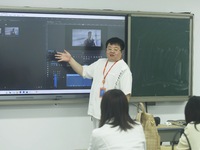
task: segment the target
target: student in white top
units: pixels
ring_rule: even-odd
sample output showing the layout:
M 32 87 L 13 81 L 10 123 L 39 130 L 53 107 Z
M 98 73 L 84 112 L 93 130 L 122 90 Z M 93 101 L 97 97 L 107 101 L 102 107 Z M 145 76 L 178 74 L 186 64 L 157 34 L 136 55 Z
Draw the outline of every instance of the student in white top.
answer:
M 139 122 L 136 122 L 130 117 L 129 112 L 129 107 L 127 98 L 123 92 L 121 90 L 117 89 L 111 89 L 113 90 L 108 90 L 103 96 L 101 103 L 101 116 L 99 128 L 94 129 L 92 133 L 88 150 L 146 150 L 146 142 L 144 132 L 142 126 Z
M 183 134 L 182 134 L 178 144 L 176 148 L 178 150 L 200 150 L 200 96 L 192 96 L 188 101 L 185 107 L 185 120 L 187 125 L 184 130 L 185 135 Z M 188 137 L 188 141 L 187 139 Z
M 102 96 L 105 92 L 106 91 L 110 89 L 119 89 L 123 91 L 128 98 L 129 99 L 131 94 L 132 88 L 132 74 L 129 67 L 122 58 L 123 51 L 125 47 L 125 45 L 124 41 L 117 37 L 115 37 L 108 39 L 105 45 L 106 45 L 106 54 L 107 58 L 101 58 L 96 61 L 88 66 L 83 66 L 76 61 L 71 55 L 68 51 L 64 50 L 64 52 L 59 52 L 55 54 L 55 58 L 60 62 L 68 62 L 70 65 L 74 70 L 76 72 L 85 78 L 93 79 L 89 100 L 88 115 L 92 116 L 92 119 L 94 128 L 97 128 L 99 124 L 100 114 L 100 105 Z

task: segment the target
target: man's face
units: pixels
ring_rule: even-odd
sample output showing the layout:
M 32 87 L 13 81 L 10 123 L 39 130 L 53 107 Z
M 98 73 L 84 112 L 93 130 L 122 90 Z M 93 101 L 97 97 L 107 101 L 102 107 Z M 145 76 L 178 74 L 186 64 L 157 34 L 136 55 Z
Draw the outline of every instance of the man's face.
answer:
M 112 44 L 112 45 L 109 43 L 106 50 L 106 54 L 109 61 L 113 61 L 114 62 L 120 60 L 122 57 L 122 52 L 120 46 L 117 44 Z

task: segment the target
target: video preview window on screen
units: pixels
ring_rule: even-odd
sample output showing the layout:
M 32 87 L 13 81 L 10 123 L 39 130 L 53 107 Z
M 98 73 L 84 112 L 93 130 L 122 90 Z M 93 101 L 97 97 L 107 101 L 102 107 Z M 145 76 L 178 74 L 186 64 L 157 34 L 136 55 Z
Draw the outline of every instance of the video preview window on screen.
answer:
M 64 62 L 57 62 L 54 56 L 57 51 L 61 52 L 65 49 L 69 51 L 76 60 L 82 65 L 89 65 L 100 58 L 105 57 L 105 44 L 108 38 L 115 36 L 125 40 L 126 24 L 126 16 L 112 15 L 89 15 L 65 14 L 19 13 L 10 13 L 0 12 L 0 81 L 0 95 L 20 95 L 51 94 L 68 94 L 89 93 L 93 79 L 85 79 L 73 71 L 69 64 Z

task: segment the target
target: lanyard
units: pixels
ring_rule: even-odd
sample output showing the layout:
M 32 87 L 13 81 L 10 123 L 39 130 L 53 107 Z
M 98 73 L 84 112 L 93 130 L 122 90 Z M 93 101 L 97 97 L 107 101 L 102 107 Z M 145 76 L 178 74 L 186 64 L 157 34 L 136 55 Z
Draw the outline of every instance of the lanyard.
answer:
M 112 64 L 112 66 L 109 69 L 106 74 L 105 74 L 105 71 L 108 63 L 108 61 L 106 63 L 103 70 L 103 75 L 104 75 L 102 82 L 103 83 L 103 86 L 105 84 L 105 80 L 108 74 L 112 68 L 118 61 L 116 61 L 115 63 Z M 104 74 L 105 74 L 105 75 Z

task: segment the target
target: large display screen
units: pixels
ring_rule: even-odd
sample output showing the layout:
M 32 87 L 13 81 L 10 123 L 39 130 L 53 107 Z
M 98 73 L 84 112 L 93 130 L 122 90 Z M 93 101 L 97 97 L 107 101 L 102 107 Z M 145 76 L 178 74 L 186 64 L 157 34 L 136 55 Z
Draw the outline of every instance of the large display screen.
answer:
M 118 37 L 126 41 L 127 15 L 77 14 L 56 13 L 22 12 L 0 12 L 0 100 L 17 100 L 26 99 L 30 100 L 39 99 L 64 99 L 70 97 L 75 97 L 79 95 L 88 95 L 92 83 L 92 79 L 84 79 L 72 70 L 68 63 L 58 63 L 55 59 L 54 54 L 58 51 L 68 50 L 79 63 L 83 65 L 88 65 L 100 58 L 105 56 L 105 44 L 107 40 L 112 37 Z M 92 36 L 92 40 L 87 38 Z

